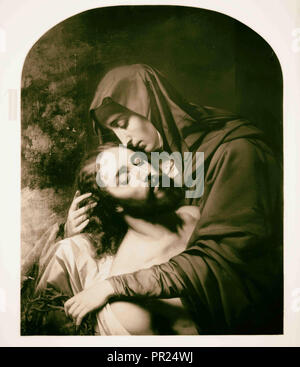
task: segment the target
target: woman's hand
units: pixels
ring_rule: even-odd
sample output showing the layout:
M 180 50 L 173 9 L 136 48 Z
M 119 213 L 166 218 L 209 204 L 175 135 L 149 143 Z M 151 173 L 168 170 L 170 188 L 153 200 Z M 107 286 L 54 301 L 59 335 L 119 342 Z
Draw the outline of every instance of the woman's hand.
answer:
M 109 281 L 105 280 L 96 283 L 89 288 L 84 290 L 68 300 L 65 304 L 64 307 L 66 315 L 72 317 L 76 321 L 76 325 L 79 326 L 82 320 L 88 313 L 93 311 L 103 306 L 107 303 L 109 298 L 114 295 L 114 290 Z
M 65 225 L 65 237 L 69 237 L 79 233 L 86 227 L 89 221 L 87 213 L 90 209 L 94 208 L 98 203 L 90 203 L 78 209 L 79 204 L 84 200 L 88 198 L 93 194 L 89 193 L 82 194 L 81 196 L 79 191 L 76 191 L 74 198 L 69 210 L 68 215 L 67 221 Z

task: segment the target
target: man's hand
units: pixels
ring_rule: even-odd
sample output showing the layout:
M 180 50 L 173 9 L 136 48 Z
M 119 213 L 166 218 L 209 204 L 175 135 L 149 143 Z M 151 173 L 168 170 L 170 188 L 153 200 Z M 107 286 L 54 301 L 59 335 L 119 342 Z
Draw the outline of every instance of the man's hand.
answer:
M 94 207 L 98 204 L 94 202 L 78 209 L 79 204 L 84 200 L 88 198 L 93 194 L 89 193 L 82 194 L 81 196 L 79 191 L 76 191 L 74 198 L 69 210 L 68 215 L 67 221 L 65 225 L 65 237 L 69 237 L 79 233 L 86 227 L 89 221 L 87 212 Z
M 107 303 L 109 298 L 114 295 L 114 290 L 109 281 L 105 280 L 100 282 L 97 282 L 89 288 L 79 293 L 67 301 L 64 306 L 65 312 L 67 316 L 71 316 L 76 321 L 76 325 L 79 326 L 82 320 L 88 313 L 93 311 L 103 306 Z

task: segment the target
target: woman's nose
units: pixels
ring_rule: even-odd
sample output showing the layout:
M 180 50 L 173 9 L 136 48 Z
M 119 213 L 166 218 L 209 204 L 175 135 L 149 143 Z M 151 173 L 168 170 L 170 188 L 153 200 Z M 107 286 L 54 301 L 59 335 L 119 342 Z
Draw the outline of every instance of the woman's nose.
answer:
M 122 134 L 123 138 L 122 143 L 127 146 L 130 145 L 131 141 L 131 137 L 125 132 L 127 131 L 122 131 Z
M 132 148 L 132 141 L 131 137 L 126 136 L 128 137 L 125 138 L 125 142 L 123 144 L 127 146 L 128 148 Z
M 120 130 L 116 130 L 115 133 L 119 139 L 122 143 L 122 144 L 127 146 L 128 145 L 129 145 L 131 141 L 131 137 L 129 136 L 128 135 L 125 131 Z

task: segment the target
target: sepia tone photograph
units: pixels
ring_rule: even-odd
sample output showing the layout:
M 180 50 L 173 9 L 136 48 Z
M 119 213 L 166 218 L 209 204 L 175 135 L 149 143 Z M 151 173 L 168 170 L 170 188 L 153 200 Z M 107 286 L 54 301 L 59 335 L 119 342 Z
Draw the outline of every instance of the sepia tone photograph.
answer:
M 231 17 L 211 10 L 180 6 L 149 6 L 113 6 L 88 10 L 68 18 L 48 30 L 31 48 L 23 64 L 21 94 L 21 280 L 20 334 L 29 335 L 283 335 L 283 83 L 281 66 L 272 47 L 255 31 Z

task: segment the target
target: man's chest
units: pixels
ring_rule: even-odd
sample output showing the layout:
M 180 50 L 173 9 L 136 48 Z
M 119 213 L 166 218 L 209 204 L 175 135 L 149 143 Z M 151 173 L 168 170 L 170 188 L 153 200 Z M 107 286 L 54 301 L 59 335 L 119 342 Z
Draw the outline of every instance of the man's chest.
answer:
M 179 235 L 175 234 L 164 235 L 159 238 L 153 238 L 145 236 L 141 236 L 135 233 L 128 231 L 122 242 L 116 255 L 115 256 L 111 271 L 111 275 L 125 273 L 135 271 L 142 268 L 147 268 L 167 261 L 172 257 L 184 251 L 186 247 L 186 242 Z

